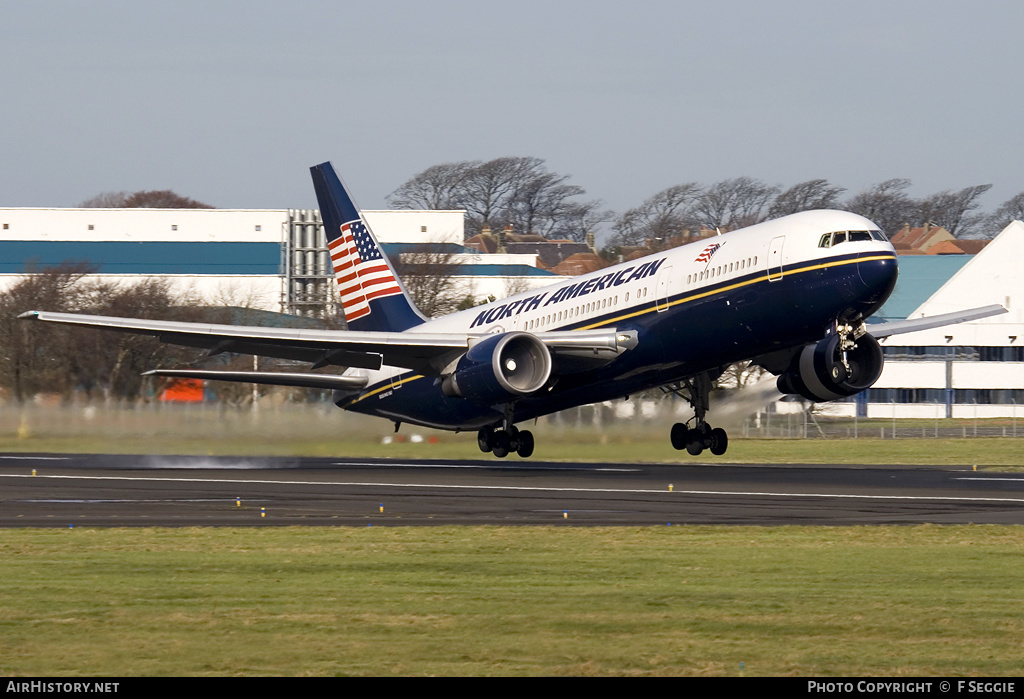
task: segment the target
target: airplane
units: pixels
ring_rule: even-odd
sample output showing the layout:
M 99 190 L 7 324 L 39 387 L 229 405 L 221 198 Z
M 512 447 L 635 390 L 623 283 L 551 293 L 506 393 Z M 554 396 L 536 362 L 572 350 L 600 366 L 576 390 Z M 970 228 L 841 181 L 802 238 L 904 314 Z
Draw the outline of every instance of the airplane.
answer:
M 749 360 L 776 375 L 779 391 L 815 402 L 842 399 L 867 389 L 879 378 L 884 361 L 878 338 L 1005 313 L 999 304 L 926 318 L 867 325 L 866 320 L 882 306 L 894 288 L 898 275 L 896 251 L 876 225 L 858 214 L 834 210 L 807 211 L 763 222 L 435 319 L 421 315 L 331 164 L 326 162 L 310 168 L 348 331 L 304 330 L 191 323 L 34 311 L 19 315 L 23 319 L 155 336 L 164 342 L 207 349 L 210 355 L 226 352 L 258 355 L 308 363 L 311 369 L 342 367 L 341 373 L 251 372 L 160 368 L 145 374 L 329 389 L 337 407 L 404 423 L 460 432 L 476 430 L 480 451 L 502 458 L 513 452 L 526 459 L 534 453 L 534 436 L 515 425 L 571 407 L 617 399 L 660 387 L 689 401 L 695 416 L 670 428 L 670 445 L 693 455 L 726 453 L 727 431 L 708 424 L 709 396 L 713 383 L 731 363 Z

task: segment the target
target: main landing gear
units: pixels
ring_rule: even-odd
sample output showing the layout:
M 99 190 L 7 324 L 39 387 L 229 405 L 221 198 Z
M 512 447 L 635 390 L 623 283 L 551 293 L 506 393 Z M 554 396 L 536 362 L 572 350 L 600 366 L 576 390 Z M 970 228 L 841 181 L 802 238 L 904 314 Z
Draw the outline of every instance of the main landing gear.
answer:
M 721 428 L 713 428 L 706 422 L 705 418 L 709 405 L 709 397 L 712 381 L 709 373 L 705 372 L 663 388 L 664 391 L 673 393 L 687 400 L 694 409 L 695 417 L 685 423 L 677 423 L 673 425 L 670 435 L 671 444 L 677 450 L 685 450 L 694 457 L 700 455 L 704 449 L 709 449 L 715 455 L 722 455 L 727 451 L 728 439 L 726 431 Z M 689 427 L 690 422 L 694 423 L 694 427 Z
M 478 433 L 478 445 L 482 452 L 490 452 L 499 458 L 503 458 L 513 451 L 523 458 L 527 458 L 534 453 L 534 438 L 531 432 L 527 430 L 521 431 L 511 425 L 506 428 L 498 429 L 487 427 L 480 429 Z
M 706 422 L 697 422 L 697 427 L 689 428 L 683 423 L 675 423 L 672 428 L 670 438 L 673 447 L 678 450 L 685 450 L 690 454 L 694 456 L 700 455 L 704 449 L 709 449 L 714 455 L 722 455 L 726 452 L 728 444 L 728 437 L 726 431 L 721 428 L 713 428 Z

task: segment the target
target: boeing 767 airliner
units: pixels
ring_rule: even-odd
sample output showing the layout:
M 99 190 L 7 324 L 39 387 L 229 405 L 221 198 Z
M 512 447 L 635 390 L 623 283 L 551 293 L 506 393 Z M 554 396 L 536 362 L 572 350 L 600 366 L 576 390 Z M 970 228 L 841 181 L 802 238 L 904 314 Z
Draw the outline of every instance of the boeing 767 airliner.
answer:
M 155 336 L 168 343 L 306 362 L 313 369 L 331 365 L 345 369 L 337 374 L 156 369 L 149 374 L 331 389 L 337 407 L 406 423 L 457 431 L 476 430 L 481 450 L 502 458 L 513 451 L 526 458 L 534 452 L 534 435 L 516 424 L 575 406 L 619 398 L 663 386 L 689 400 L 695 417 L 672 427 L 672 446 L 696 456 L 706 449 L 719 456 L 727 450 L 728 434 L 706 421 L 712 382 L 732 363 L 748 359 L 778 376 L 779 390 L 813 401 L 839 400 L 871 387 L 881 373 L 884 358 L 877 338 L 1003 313 L 999 305 L 922 319 L 867 325 L 865 320 L 885 302 L 897 281 L 897 256 L 879 227 L 857 214 L 831 210 L 809 211 L 775 219 L 436 319 L 422 316 L 329 162 L 311 169 L 348 331 L 300 330 L 190 323 L 31 311 L 22 318 Z

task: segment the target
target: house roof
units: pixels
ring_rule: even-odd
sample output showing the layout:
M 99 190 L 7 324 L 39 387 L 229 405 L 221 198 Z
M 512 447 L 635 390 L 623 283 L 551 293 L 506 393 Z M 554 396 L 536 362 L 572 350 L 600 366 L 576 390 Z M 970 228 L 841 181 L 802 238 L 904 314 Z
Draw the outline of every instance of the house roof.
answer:
M 575 276 L 596 271 L 608 266 L 608 262 L 594 253 L 589 251 L 584 253 L 577 253 L 570 256 L 558 264 L 552 271 L 556 274 L 566 276 Z
M 506 242 L 506 249 L 509 253 L 534 254 L 538 256 L 545 267 L 552 269 L 571 256 L 580 253 L 592 253 L 591 249 L 584 243 L 569 241 L 545 241 L 541 242 Z
M 982 239 L 957 239 L 952 241 L 943 241 L 936 244 L 929 248 L 926 254 L 932 255 L 939 254 L 977 254 L 988 245 L 991 241 Z
M 892 237 L 891 242 L 897 250 L 915 250 L 926 251 L 934 245 L 942 241 L 956 240 L 944 227 L 929 224 L 924 226 L 913 228 L 905 226 Z

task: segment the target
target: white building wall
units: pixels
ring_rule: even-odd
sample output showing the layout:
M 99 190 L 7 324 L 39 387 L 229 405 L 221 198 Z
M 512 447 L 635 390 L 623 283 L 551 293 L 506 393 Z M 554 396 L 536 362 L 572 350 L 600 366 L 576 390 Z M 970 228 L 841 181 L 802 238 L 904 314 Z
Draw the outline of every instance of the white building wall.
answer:
M 954 362 L 952 369 L 952 387 L 968 389 L 991 389 L 1024 388 L 1024 363 L 1016 362 Z
M 282 246 L 290 212 L 285 209 L 116 209 L 92 208 L 0 208 L 0 241 L 81 242 L 168 242 L 269 243 Z M 266 310 L 281 311 L 283 280 L 280 275 L 182 274 L 96 274 L 97 280 L 132 283 L 144 278 L 168 279 L 176 292 L 195 295 L 210 304 L 247 305 Z M 462 244 L 464 232 L 464 211 L 375 210 L 363 212 L 368 224 L 381 242 L 425 243 L 444 242 Z M 23 279 L 22 274 L 0 274 L 0 290 L 6 289 Z M 514 256 L 516 261 L 487 260 L 497 264 L 537 264 L 534 256 Z M 488 294 L 504 282 L 482 284 Z
M 1024 343 L 1024 268 L 1019 262 L 1024 254 L 1024 223 L 1015 220 L 908 317 L 914 318 L 931 316 L 998 303 L 1008 309 L 1007 313 L 975 321 L 889 337 L 881 340 L 882 347 L 1021 347 Z M 950 389 L 1024 389 L 1024 362 L 954 360 L 951 365 Z M 947 389 L 946 361 L 926 361 L 888 360 L 874 388 Z M 945 417 L 945 403 L 898 404 L 870 403 L 867 417 L 921 417 Z M 1014 404 L 954 404 L 951 408 L 952 416 L 961 418 L 1010 417 L 1020 409 Z
M 0 208 L 0 240 L 172 242 L 203 241 L 232 242 L 281 242 L 283 227 L 288 215 L 287 210 L 189 209 L 110 209 L 88 208 L 70 209 Z
M 945 362 L 920 362 L 886 361 L 881 376 L 874 386 L 878 388 L 936 388 L 945 386 Z
M 281 242 L 285 225 L 288 220 L 288 210 L 203 209 L 0 208 L 0 240 L 105 241 L 158 241 Z M 362 211 L 369 226 L 381 242 L 448 242 L 463 244 L 465 211 L 387 210 Z
M 867 406 L 867 418 L 893 418 L 895 413 L 895 418 L 938 419 L 945 418 L 946 410 L 945 404 L 939 403 L 901 404 L 895 403 L 891 404 L 885 403 L 872 403 Z M 852 411 L 849 416 L 853 415 Z
M 378 240 L 383 243 L 453 243 L 462 245 L 464 241 L 464 230 L 465 210 L 366 210 L 361 212 L 366 222 Z

